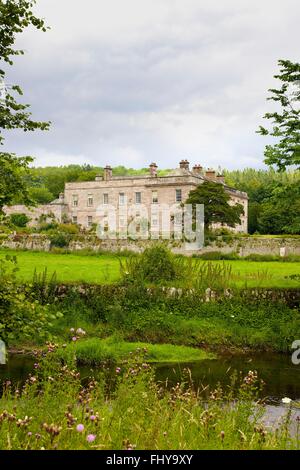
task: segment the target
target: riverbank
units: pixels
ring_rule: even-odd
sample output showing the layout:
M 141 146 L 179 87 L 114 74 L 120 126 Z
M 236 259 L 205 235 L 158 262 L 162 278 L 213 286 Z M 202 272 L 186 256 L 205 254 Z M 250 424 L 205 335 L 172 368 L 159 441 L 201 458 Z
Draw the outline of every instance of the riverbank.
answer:
M 264 422 L 266 407 L 257 400 L 263 383 L 254 371 L 242 376 L 232 375 L 230 388 L 225 387 L 209 388 L 203 383 L 201 388 L 196 390 L 193 386 L 188 371 L 179 383 L 172 387 L 162 381 L 156 382 L 152 368 L 146 363 L 140 364 L 140 351 L 134 351 L 127 362 L 116 366 L 110 373 L 110 381 L 106 381 L 105 374 L 98 374 L 97 381 L 93 379 L 81 381 L 81 377 L 71 357 L 61 365 L 60 352 L 56 347 L 49 347 L 49 355 L 36 357 L 35 368 L 22 389 L 15 390 L 13 385 L 6 384 L 0 403 L 1 410 L 0 445 L 1 450 L 48 450 L 97 449 L 101 450 L 182 449 L 299 449 L 299 428 L 295 434 L 293 423 L 294 415 L 287 404 L 281 423 L 273 427 Z

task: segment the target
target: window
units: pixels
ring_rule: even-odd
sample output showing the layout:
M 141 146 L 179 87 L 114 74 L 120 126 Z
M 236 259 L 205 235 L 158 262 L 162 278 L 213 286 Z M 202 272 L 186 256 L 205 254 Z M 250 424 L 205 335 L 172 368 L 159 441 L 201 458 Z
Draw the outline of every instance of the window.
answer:
M 94 206 L 93 205 L 93 196 L 94 195 L 90 194 L 88 196 L 88 201 L 87 203 L 88 207 Z
M 104 194 L 103 195 L 103 204 L 107 205 L 109 202 L 109 198 L 107 193 L 106 193 Z
M 119 205 L 125 205 L 125 193 L 119 193 Z
M 152 191 L 152 202 L 153 204 L 158 203 L 158 192 L 156 191 Z
M 73 195 L 73 206 L 76 207 L 78 206 L 78 195 L 74 194 L 76 195 Z
M 182 202 L 182 190 L 180 189 L 176 189 L 176 202 Z
M 77 216 L 73 216 L 72 219 L 73 224 L 77 224 L 78 222 Z
M 141 196 L 141 192 L 136 192 L 135 195 L 135 203 L 137 204 L 141 204 L 141 198 L 142 200 Z
M 92 216 L 88 216 L 87 221 L 88 219 L 88 224 L 87 222 L 88 227 L 92 227 L 93 221 L 93 217 Z

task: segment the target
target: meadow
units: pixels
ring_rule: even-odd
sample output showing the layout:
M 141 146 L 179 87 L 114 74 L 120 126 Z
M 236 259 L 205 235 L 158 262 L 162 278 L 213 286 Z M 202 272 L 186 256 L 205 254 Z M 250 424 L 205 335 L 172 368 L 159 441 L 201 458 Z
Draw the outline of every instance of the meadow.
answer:
M 58 254 L 42 252 L 22 251 L 0 250 L 0 259 L 5 257 L 6 254 L 17 256 L 19 270 L 17 274 L 19 281 L 32 282 L 34 271 L 41 272 L 47 269 L 49 277 L 56 271 L 57 281 L 66 283 L 81 282 L 95 284 L 111 284 L 119 281 L 121 276 L 120 269 L 120 259 L 124 261 L 124 258 L 119 258 L 117 255 L 105 254 L 91 256 L 76 254 Z M 236 260 L 229 261 L 209 261 L 214 265 L 219 264 L 231 267 L 231 278 L 228 286 L 241 288 L 245 287 L 288 288 L 299 288 L 300 284 L 300 262 L 262 261 Z M 205 261 L 194 260 L 193 262 L 205 263 Z

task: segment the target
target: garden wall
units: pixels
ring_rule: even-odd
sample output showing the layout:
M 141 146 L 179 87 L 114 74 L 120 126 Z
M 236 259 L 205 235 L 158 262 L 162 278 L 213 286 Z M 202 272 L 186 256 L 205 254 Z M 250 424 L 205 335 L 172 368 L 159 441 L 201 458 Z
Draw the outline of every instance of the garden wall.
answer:
M 185 251 L 183 242 L 173 242 L 170 246 L 173 252 L 179 254 L 202 254 L 217 251 L 226 254 L 234 252 L 242 257 L 253 254 L 266 255 L 276 255 L 284 257 L 290 255 L 300 255 L 300 238 L 274 238 L 252 237 L 242 237 L 232 238 L 226 242 L 220 237 L 208 246 L 196 251 Z M 96 252 L 101 251 L 117 252 L 127 250 L 135 252 L 140 252 L 152 243 L 149 241 L 109 240 L 100 240 L 96 236 L 88 234 L 70 242 L 68 250 L 72 251 L 91 250 Z M 0 237 L 0 246 L 12 249 L 24 249 L 40 251 L 51 251 L 51 244 L 46 235 L 32 234 L 12 234 Z

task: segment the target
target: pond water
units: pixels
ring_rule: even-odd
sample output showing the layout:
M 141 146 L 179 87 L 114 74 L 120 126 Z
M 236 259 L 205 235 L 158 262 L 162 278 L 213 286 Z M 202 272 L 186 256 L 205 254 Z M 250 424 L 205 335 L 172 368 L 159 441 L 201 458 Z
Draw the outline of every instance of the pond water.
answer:
M 259 376 L 265 383 L 263 395 L 269 405 L 279 406 L 283 397 L 287 397 L 300 402 L 300 366 L 293 365 L 289 355 L 260 353 L 259 355 L 245 356 L 227 356 L 212 360 L 206 360 L 194 363 L 166 364 L 158 364 L 154 365 L 157 380 L 165 382 L 167 379 L 170 384 L 175 384 L 183 379 L 183 369 L 188 368 L 191 370 L 192 378 L 196 387 L 203 387 L 209 385 L 210 389 L 214 388 L 219 382 L 224 388 L 231 383 L 230 377 L 234 371 L 239 371 L 246 375 L 249 370 L 256 370 Z M 28 356 L 14 355 L 9 357 L 7 365 L 0 365 L 0 383 L 6 380 L 10 380 L 15 383 L 23 382 L 26 378 L 33 370 L 34 359 Z M 81 373 L 83 378 L 91 375 L 91 367 L 80 367 Z M 94 369 L 94 374 L 97 375 L 97 369 Z

